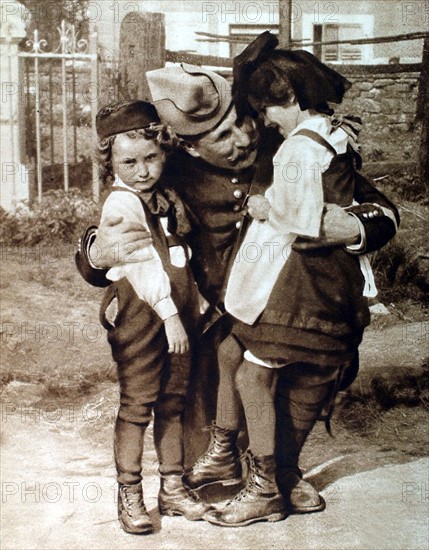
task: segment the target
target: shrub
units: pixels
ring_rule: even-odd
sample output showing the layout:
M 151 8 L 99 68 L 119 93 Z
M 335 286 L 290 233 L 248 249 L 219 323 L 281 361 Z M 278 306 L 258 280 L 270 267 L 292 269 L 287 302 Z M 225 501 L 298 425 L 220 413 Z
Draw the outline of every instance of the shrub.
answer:
M 88 193 L 91 191 L 92 177 L 92 164 L 90 158 L 84 156 L 80 162 L 69 164 L 69 191 L 78 190 Z M 42 177 L 44 193 L 45 195 L 47 191 L 58 190 L 63 190 L 64 186 L 64 165 L 61 163 L 43 164 L 42 171 Z
M 44 196 L 42 203 L 35 203 L 30 210 L 26 205 L 18 209 L 15 214 L 9 214 L 4 209 L 0 209 L 0 220 L 2 228 L 0 243 L 8 245 L 34 245 L 42 242 L 47 243 L 63 242 L 68 243 L 75 242 L 86 226 L 98 223 L 100 212 L 100 205 L 93 202 L 91 196 L 78 190 L 73 190 L 66 194 L 61 190 L 47 192 Z
M 375 163 L 365 166 L 363 170 L 364 175 L 373 181 L 374 185 L 387 195 L 393 202 L 409 201 L 420 204 L 428 204 L 428 184 L 420 179 L 417 173 L 417 166 L 412 163 L 380 163 Z
M 403 299 L 410 299 L 424 304 L 428 304 L 428 262 L 424 259 L 428 257 L 419 251 L 422 249 L 415 245 L 411 245 L 404 234 L 399 233 L 396 238 L 374 254 L 373 261 L 373 266 L 378 289 L 379 289 L 379 299 L 389 301 L 397 301 Z

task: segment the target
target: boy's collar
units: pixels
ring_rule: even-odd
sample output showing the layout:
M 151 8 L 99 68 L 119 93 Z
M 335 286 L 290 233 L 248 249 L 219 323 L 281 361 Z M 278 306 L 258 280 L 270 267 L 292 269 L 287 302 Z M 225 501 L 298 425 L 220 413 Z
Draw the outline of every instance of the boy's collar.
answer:
M 184 236 L 190 232 L 191 228 L 182 203 L 176 193 L 171 189 L 166 189 L 162 192 L 155 187 L 151 192 L 147 193 L 138 192 L 128 185 L 123 182 L 116 174 L 112 188 L 113 187 L 117 189 L 123 188 L 131 191 L 140 197 L 149 209 L 152 214 L 169 217 L 169 230 L 172 234 L 176 234 L 180 236 Z
M 133 191 L 135 190 L 128 185 L 124 183 L 118 175 L 115 175 L 113 186 L 114 187 L 123 187 Z
M 170 203 L 159 190 L 156 186 L 149 191 L 141 191 L 137 190 L 126 184 L 118 177 L 120 176 L 115 175 L 115 179 L 112 187 L 116 189 L 124 189 L 128 190 L 132 192 L 142 199 L 146 205 L 153 214 L 162 215 L 167 215 L 167 212 L 170 207 Z

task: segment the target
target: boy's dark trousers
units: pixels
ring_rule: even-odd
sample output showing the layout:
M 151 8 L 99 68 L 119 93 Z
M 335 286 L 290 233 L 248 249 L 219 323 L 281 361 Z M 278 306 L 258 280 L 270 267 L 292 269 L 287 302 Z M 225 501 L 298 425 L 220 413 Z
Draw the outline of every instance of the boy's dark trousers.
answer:
M 100 320 L 108 332 L 108 340 L 111 346 L 113 358 L 116 362 L 120 389 L 120 406 L 115 428 L 115 457 L 119 483 L 130 485 L 141 482 L 141 464 L 145 431 L 154 412 L 154 442 L 159 462 L 160 475 L 183 473 L 183 463 L 182 417 L 188 384 L 190 365 L 189 354 L 180 355 L 168 354 L 167 341 L 163 323 L 156 313 L 143 301 L 139 300 L 127 279 L 123 278 L 108 288 L 100 310 Z M 118 309 L 115 319 L 108 321 L 105 315 L 106 306 L 116 297 Z
M 149 404 L 140 408 L 145 414 L 140 416 L 138 422 L 124 420 L 124 410 L 120 408 L 115 427 L 114 451 L 118 483 L 126 485 L 138 484 L 142 480 L 141 471 L 141 465 L 144 445 L 144 434 L 151 418 L 152 409 L 154 413 L 154 441 L 159 463 L 159 470 L 162 475 L 181 475 L 183 470 L 182 422 L 181 418 L 184 407 L 184 397 L 171 395 L 164 396 L 154 404 Z

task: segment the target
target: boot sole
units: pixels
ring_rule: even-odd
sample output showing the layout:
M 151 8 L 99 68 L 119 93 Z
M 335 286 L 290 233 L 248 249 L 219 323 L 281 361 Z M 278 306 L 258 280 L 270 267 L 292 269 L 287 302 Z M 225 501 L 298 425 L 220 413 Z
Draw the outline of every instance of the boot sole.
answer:
M 203 515 L 195 517 L 185 515 L 184 513 L 178 510 L 174 510 L 168 509 L 161 507 L 159 507 L 159 511 L 160 515 L 162 515 L 170 517 L 174 517 L 181 516 L 188 520 L 189 521 L 200 521 L 203 519 Z
M 203 517 L 203 519 L 215 525 L 226 527 L 238 527 L 247 526 L 257 522 L 261 522 L 265 521 L 270 522 L 275 522 L 283 520 L 287 517 L 287 513 L 278 512 L 280 513 L 274 513 L 267 516 L 255 518 L 248 519 L 248 520 L 232 524 L 230 523 L 223 522 L 214 518 L 208 517 L 210 516 Z
M 287 507 L 289 514 L 294 515 L 300 515 L 310 513 L 314 513 L 324 511 L 326 507 L 326 503 L 323 497 L 321 495 L 320 497 L 321 501 L 319 505 L 311 507 L 301 508 L 296 508 L 292 506 Z
M 193 490 L 198 490 L 205 487 L 216 485 L 221 485 L 225 487 L 230 486 L 242 484 L 243 480 L 242 478 L 231 478 L 233 479 L 225 480 L 216 480 L 212 481 L 199 485 L 194 486 L 190 485 L 186 479 L 183 479 L 185 485 L 189 488 Z
M 154 530 L 153 526 L 149 525 L 147 527 L 141 528 L 131 528 L 124 524 L 124 522 L 120 519 L 119 518 L 119 522 L 123 531 L 129 534 L 150 534 L 154 532 Z

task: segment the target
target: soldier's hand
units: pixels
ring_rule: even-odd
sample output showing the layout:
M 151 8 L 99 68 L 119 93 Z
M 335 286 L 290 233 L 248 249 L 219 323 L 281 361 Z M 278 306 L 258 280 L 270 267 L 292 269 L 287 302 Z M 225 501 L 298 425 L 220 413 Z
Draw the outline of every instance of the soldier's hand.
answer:
M 346 212 L 343 208 L 335 204 L 328 203 L 325 206 L 324 214 L 322 220 L 321 236 L 328 246 L 331 245 L 350 245 L 356 243 L 360 236 L 360 229 L 357 220 Z
M 124 221 L 123 216 L 111 217 L 106 219 L 98 229 L 96 239 L 92 245 L 89 253 L 91 261 L 96 267 L 103 268 L 111 267 L 117 264 L 139 262 L 138 254 L 134 254 L 137 250 L 152 244 L 152 239 L 149 232 L 145 230 L 139 224 Z

